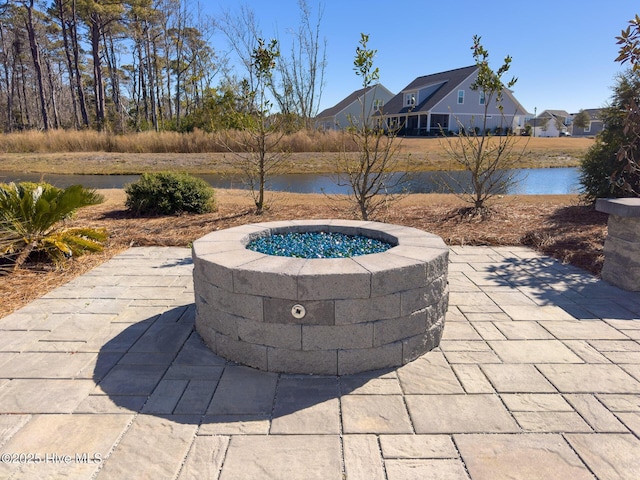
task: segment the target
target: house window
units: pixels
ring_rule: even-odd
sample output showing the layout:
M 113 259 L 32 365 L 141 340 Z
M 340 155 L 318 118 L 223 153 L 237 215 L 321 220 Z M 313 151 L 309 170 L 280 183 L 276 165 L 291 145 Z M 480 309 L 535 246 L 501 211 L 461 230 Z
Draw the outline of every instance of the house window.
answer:
M 373 110 L 374 112 L 381 111 L 384 104 L 384 103 L 383 99 L 374 99 L 373 106 Z
M 584 128 L 584 132 L 587 133 L 589 133 L 591 129 L 591 123 L 588 124 L 590 125 L 588 125 Z
M 458 96 L 457 103 L 459 104 L 463 104 L 464 102 L 464 90 L 459 90 L 458 92 Z
M 444 131 L 444 132 L 448 131 L 449 127 L 449 114 L 431 114 L 431 121 L 430 125 L 431 127 L 431 131 L 436 132 Z
M 480 91 L 479 94 L 479 104 L 481 105 L 485 105 L 485 93 L 484 91 Z
M 415 93 L 408 93 L 406 94 L 405 95 L 405 106 L 415 106 L 416 102 L 416 97 Z

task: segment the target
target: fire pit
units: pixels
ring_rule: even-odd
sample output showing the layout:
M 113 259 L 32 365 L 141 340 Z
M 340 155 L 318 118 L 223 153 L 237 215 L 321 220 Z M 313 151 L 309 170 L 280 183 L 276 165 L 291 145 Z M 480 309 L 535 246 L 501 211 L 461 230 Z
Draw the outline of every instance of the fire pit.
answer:
M 299 220 L 251 224 L 211 233 L 194 242 L 193 246 L 196 329 L 210 348 L 216 353 L 230 360 L 266 371 L 311 374 L 340 375 L 403 365 L 436 347 L 440 343 L 448 301 L 447 275 L 448 249 L 440 237 L 417 229 L 384 223 L 337 220 Z M 297 250 L 291 246 L 292 238 L 303 245 Z M 314 258 L 325 249 L 334 253 Z

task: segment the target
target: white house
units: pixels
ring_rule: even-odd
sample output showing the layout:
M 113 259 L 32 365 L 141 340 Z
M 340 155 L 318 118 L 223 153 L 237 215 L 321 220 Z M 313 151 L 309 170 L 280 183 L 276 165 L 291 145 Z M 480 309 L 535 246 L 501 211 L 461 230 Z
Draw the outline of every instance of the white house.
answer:
M 495 98 L 488 99 L 483 91 L 470 89 L 478 75 L 478 66 L 475 65 L 419 77 L 414 80 L 381 108 L 381 115 L 390 127 L 399 128 L 398 135 L 423 135 L 438 134 L 442 131 L 458 131 L 461 127 L 467 129 L 482 128 L 485 110 L 487 106 L 487 129 L 491 131 L 498 129 L 502 131 L 509 130 L 517 132 L 524 128 L 526 111 L 507 88 L 503 89 L 502 110 L 499 109 Z
M 376 84 L 365 89 L 361 89 L 354 92 L 332 107 L 325 109 L 316 116 L 315 122 L 316 128 L 327 130 L 341 130 L 362 121 L 363 115 L 370 121 L 372 116 L 378 113 L 390 99 L 394 97 L 394 94 L 381 84 Z
M 557 137 L 567 135 L 570 131 L 572 118 L 570 114 L 563 110 L 545 110 L 540 114 L 530 120 L 526 123 L 532 127 L 532 136 L 539 137 Z

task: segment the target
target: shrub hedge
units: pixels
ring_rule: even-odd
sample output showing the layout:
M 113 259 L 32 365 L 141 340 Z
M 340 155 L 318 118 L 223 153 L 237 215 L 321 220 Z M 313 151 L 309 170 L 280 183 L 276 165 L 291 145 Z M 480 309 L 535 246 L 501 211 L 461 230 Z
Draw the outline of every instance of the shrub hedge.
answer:
M 143 173 L 138 181 L 125 186 L 125 191 L 127 196 L 126 205 L 129 211 L 137 215 L 151 216 L 156 215 L 169 215 L 185 213 L 206 213 L 215 210 L 214 190 L 207 182 L 200 178 L 185 173 L 159 172 L 160 173 Z

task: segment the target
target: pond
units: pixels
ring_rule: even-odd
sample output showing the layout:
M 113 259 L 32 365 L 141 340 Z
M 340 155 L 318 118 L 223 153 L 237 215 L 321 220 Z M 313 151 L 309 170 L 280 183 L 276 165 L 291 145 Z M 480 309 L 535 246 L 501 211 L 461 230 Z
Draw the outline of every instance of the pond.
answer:
M 521 169 L 515 170 L 516 183 L 509 190 L 499 193 L 510 194 L 572 194 L 579 193 L 579 168 L 545 168 L 543 169 Z M 88 188 L 104 189 L 119 188 L 138 179 L 138 175 L 78 175 L 34 174 L 10 172 L 0 172 L 0 182 L 21 181 L 30 181 L 35 182 L 43 180 L 60 187 L 64 187 L 75 184 L 81 184 Z M 291 174 L 276 176 L 269 179 L 268 190 L 301 193 L 314 193 L 341 194 L 349 193 L 349 187 L 345 184 L 345 179 L 337 175 L 323 174 Z M 440 180 L 447 175 L 453 175 L 463 184 L 468 184 L 469 176 L 467 172 L 419 172 L 407 174 L 406 190 L 410 193 L 448 193 Z M 242 180 L 239 176 L 208 175 L 198 175 L 217 188 L 244 188 Z

